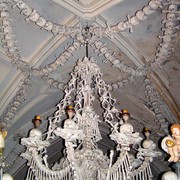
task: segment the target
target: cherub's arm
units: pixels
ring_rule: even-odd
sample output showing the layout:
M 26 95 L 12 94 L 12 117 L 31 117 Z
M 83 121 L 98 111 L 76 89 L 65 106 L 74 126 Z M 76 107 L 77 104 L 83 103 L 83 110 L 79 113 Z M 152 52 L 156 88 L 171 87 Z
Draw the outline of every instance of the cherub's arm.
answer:
M 168 147 L 170 147 L 172 143 L 172 147 L 175 143 L 175 141 L 171 136 L 167 136 L 164 138 L 163 139 L 161 143 L 161 146 L 164 151 L 168 153 L 170 153 L 168 151 Z

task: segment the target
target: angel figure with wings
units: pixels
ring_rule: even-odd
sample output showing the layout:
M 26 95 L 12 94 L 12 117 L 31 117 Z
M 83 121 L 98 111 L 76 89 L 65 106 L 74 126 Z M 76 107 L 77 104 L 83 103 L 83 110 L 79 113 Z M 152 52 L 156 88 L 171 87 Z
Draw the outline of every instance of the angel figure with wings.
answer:
M 170 129 L 172 136 L 167 136 L 162 140 L 161 145 L 162 149 L 167 152 L 170 156 L 171 157 L 167 160 L 170 162 L 178 162 L 180 157 L 180 124 L 173 124 L 170 128 Z

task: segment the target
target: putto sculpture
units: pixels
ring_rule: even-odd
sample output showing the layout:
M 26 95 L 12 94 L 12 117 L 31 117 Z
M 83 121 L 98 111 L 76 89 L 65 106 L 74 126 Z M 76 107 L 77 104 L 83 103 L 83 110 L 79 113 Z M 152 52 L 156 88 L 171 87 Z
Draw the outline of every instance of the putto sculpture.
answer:
M 162 141 L 161 145 L 164 151 L 166 151 L 170 156 L 169 160 L 167 161 L 172 162 L 178 162 L 180 158 L 180 153 L 179 155 L 180 151 L 180 125 L 178 124 L 173 124 L 170 129 L 171 131 L 172 136 L 169 136 L 171 135 L 165 137 Z
M 173 163 L 173 169 L 175 169 L 175 172 L 171 171 L 165 172 L 162 177 L 162 180 L 168 180 L 170 179 L 175 180 L 179 180 L 180 178 L 180 124 L 172 124 L 170 128 L 170 132 L 171 134 L 163 138 L 161 142 L 161 146 L 164 151 L 169 154 L 170 157 L 169 157 L 168 161 L 172 163 Z
M 49 118 L 48 128 L 45 139 L 36 125 L 30 132 L 29 137 L 21 139 L 21 144 L 26 145 L 26 152 L 21 155 L 28 160 L 29 168 L 26 179 L 31 180 L 37 179 L 40 180 L 48 179 L 55 180 L 104 180 L 149 179 L 153 179 L 149 162 L 154 158 L 162 154 L 155 151 L 156 145 L 149 139 L 150 131 L 146 131 L 146 140 L 144 140 L 143 147 L 141 147 L 142 138 L 138 132 L 134 132 L 133 125 L 129 122 L 130 113 L 125 109 L 120 112 L 115 107 L 116 100 L 111 97 L 110 86 L 105 83 L 102 78 L 102 74 L 94 59 L 85 57 L 83 60 L 78 60 L 77 64 L 71 74 L 71 78 L 64 90 L 64 97 L 57 106 L 58 108 L 53 117 Z M 51 144 L 48 142 L 56 137 L 64 139 L 64 144 L 65 148 L 64 155 L 60 161 L 51 166 L 48 163 L 47 148 Z M 102 139 L 100 131 L 99 124 L 102 121 L 110 125 L 110 133 L 109 138 L 116 143 L 116 147 L 110 150 L 109 156 L 104 154 L 102 150 L 98 148 L 98 141 Z M 97 115 L 93 107 L 94 99 L 99 99 L 100 107 L 104 110 L 101 116 Z M 133 146 L 137 153 L 130 154 L 130 151 Z M 114 155 L 114 151 L 116 151 L 116 156 Z M 36 119 L 40 119 L 39 115 Z
M 5 139 L 7 135 L 7 131 L 1 126 L 3 125 L 0 125 L 0 156 L 2 156 L 4 151 L 5 143 Z

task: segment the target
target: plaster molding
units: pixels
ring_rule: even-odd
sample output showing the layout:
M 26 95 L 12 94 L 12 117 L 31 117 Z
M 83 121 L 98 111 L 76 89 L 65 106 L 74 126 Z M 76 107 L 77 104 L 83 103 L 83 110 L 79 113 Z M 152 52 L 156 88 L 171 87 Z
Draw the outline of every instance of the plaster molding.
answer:
M 7 170 L 11 169 L 13 165 L 17 160 L 24 149 L 24 147 L 18 143 L 17 142 L 15 146 L 8 155 L 5 160 L 7 162 L 8 166 L 9 166 Z
M 37 49 L 29 60 L 28 60 L 33 67 L 39 67 L 50 54 L 61 44 L 67 39 L 67 37 L 62 35 L 62 34 L 55 35 L 57 36 L 52 35 L 47 39 L 45 43 L 44 43 Z M 64 22 L 65 27 L 67 25 L 73 26 L 76 25 L 79 21 L 76 16 L 71 15 L 73 16 L 67 17 L 67 18 Z
M 2 51 L 0 51 L 0 58 L 7 62 L 11 62 L 11 58 L 10 58 Z
M 17 90 L 22 82 L 22 81 L 24 78 L 24 76 L 18 71 L 16 75 L 14 75 L 14 77 L 8 85 L 6 85 L 7 88 L 3 90 L 0 94 L 1 99 L 2 98 L 0 102 L 0 109 L 2 113 L 6 108 L 12 99 L 15 95 L 17 91 Z
M 9 128 L 10 128 L 13 123 L 13 121 L 18 112 L 22 105 L 26 100 L 27 96 L 27 92 L 28 92 L 30 88 L 29 88 L 31 81 L 29 78 L 25 78 L 20 82 L 22 83 L 19 89 L 20 90 L 18 90 L 6 109 L 6 111 L 3 115 L 3 117 L 1 121 L 4 127 Z
M 107 9 L 117 4 L 118 3 L 125 1 L 123 0 L 101 0 L 95 1 L 97 0 L 92 0 L 91 2 L 86 0 L 87 1 L 82 1 L 64 0 L 51 0 L 53 1 L 71 12 L 84 19 L 89 19 L 103 12 Z

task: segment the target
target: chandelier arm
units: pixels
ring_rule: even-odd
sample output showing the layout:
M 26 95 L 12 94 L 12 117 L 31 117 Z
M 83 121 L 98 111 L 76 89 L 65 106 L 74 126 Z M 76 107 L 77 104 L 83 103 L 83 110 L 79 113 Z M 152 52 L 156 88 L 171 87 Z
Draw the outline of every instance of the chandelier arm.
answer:
M 133 179 L 133 178 L 152 179 L 153 176 L 151 171 L 150 164 L 149 165 L 150 159 L 148 158 L 146 158 L 144 162 L 136 169 L 130 172 L 129 172 L 128 176 Z
M 68 166 L 63 169 L 59 170 L 55 171 L 57 170 L 52 170 L 42 163 L 43 161 L 43 160 L 40 155 L 39 156 L 36 150 L 33 150 L 31 154 L 31 164 L 29 165 L 31 170 L 33 170 L 34 173 L 32 174 L 37 178 L 39 179 L 37 180 L 45 180 L 43 179 L 48 178 L 46 179 L 56 177 L 63 179 L 62 180 L 68 175 L 66 174 L 71 174 L 71 168 L 72 167 Z M 42 179 L 39 178 L 39 174 L 41 174 Z M 33 179 L 27 179 L 30 180 L 34 180 L 34 177 L 31 178 Z

